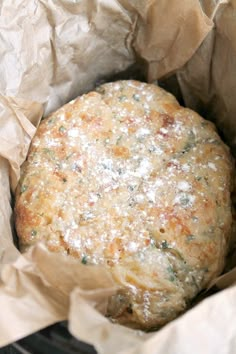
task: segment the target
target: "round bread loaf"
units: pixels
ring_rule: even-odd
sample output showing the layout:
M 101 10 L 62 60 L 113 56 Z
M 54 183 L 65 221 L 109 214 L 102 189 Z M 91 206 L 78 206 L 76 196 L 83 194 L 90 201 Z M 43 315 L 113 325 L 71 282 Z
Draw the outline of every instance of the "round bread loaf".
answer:
M 181 107 L 173 96 L 157 86 L 135 81 L 118 81 L 100 86 L 96 91 L 84 95 L 69 103 L 42 121 L 32 142 L 27 160 L 22 167 L 22 174 L 16 193 L 15 215 L 17 231 L 22 251 L 42 240 L 50 250 L 71 255 L 86 265 L 103 265 L 109 269 L 117 287 L 117 293 L 110 298 L 107 315 L 117 322 L 136 328 L 147 329 L 156 328 L 170 321 L 186 309 L 192 299 L 215 277 L 222 271 L 232 224 L 231 205 L 232 161 L 228 149 L 220 139 L 213 124 L 205 120 L 192 110 Z

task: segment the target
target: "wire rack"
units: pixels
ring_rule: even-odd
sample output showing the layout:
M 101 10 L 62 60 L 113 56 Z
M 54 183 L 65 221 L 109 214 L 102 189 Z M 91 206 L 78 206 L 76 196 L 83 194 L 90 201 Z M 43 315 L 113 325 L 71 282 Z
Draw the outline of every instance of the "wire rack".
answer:
M 97 354 L 96 350 L 91 346 L 74 338 L 68 331 L 66 322 L 62 322 L 49 327 L 45 329 L 26 337 L 12 344 L 7 346 L 0 349 L 0 354 L 75 354 Z

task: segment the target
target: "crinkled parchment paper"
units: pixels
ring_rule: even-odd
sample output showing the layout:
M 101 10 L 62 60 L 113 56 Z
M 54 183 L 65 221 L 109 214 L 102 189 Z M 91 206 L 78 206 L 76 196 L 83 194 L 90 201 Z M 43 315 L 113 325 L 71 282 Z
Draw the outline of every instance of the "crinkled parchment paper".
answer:
M 210 16 L 214 16 L 215 27 L 208 35 L 193 57 L 177 72 L 177 76 L 186 105 L 195 110 L 207 118 L 214 121 L 220 129 L 226 141 L 236 154 L 236 126 L 235 122 L 236 106 L 235 91 L 236 93 L 236 0 L 226 1 L 227 0 L 218 1 L 218 8 L 216 12 L 209 4 L 217 2 L 212 0 L 202 0 L 203 5 L 207 8 Z
M 3 0 L 0 4 L 0 191 L 0 306 L 1 310 L 0 333 L 0 347 L 56 322 L 69 319 L 69 329 L 74 336 L 94 345 L 99 353 L 148 353 L 215 354 L 221 348 L 221 353 L 235 354 L 236 342 L 236 330 L 233 324 L 236 313 L 236 287 L 231 287 L 206 299 L 182 316 L 157 332 L 147 334 L 110 323 L 104 316 L 108 297 L 115 291 L 111 277 L 104 269 L 80 264 L 72 259 L 49 253 L 41 244 L 33 248 L 22 256 L 17 249 L 13 223 L 12 206 L 15 187 L 19 176 L 20 167 L 26 156 L 30 142 L 41 118 L 76 96 L 93 88 L 97 83 L 112 77 L 136 64 L 148 81 L 152 81 L 176 73 L 176 81 L 181 89 L 183 98 L 187 104 L 217 122 L 227 141 L 234 145 L 236 126 L 233 120 L 233 114 L 236 110 L 233 90 L 236 85 L 235 65 L 236 1 L 160 0 L 93 0 L 89 1 L 55 0 Z M 216 283 L 222 289 L 231 286 L 236 278 L 236 270 L 231 270 L 230 274 L 221 276 Z

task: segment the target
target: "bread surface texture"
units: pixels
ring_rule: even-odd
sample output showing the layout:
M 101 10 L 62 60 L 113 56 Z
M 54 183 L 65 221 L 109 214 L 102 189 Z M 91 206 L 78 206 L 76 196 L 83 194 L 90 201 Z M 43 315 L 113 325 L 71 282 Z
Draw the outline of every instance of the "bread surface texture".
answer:
M 86 265 L 104 265 L 111 273 L 117 288 L 117 293 L 110 298 L 107 315 L 117 322 L 136 328 L 147 329 L 156 328 L 175 318 L 187 308 L 192 299 L 222 271 L 232 224 L 231 202 L 232 162 L 228 149 L 218 135 L 213 124 L 205 120 L 192 110 L 181 107 L 173 96 L 157 86 L 130 80 L 105 84 L 67 104 L 42 121 L 32 142 L 26 162 L 22 166 L 21 177 L 16 193 L 15 214 L 16 228 L 22 251 L 42 240 L 50 250 L 75 257 Z

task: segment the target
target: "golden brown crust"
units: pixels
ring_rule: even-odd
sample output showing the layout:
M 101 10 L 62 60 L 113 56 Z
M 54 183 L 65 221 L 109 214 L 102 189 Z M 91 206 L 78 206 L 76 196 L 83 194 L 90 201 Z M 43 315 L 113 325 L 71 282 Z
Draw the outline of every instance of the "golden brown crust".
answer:
M 119 289 L 118 293 L 111 298 L 107 314 L 117 321 L 137 328 L 152 328 L 163 324 L 174 318 L 185 309 L 189 301 L 222 270 L 232 223 L 230 194 L 232 169 L 232 162 L 228 149 L 220 139 L 213 124 L 204 120 L 196 113 L 180 106 L 173 96 L 156 86 L 134 81 L 121 81 L 100 86 L 95 92 L 84 95 L 64 106 L 42 122 L 32 143 L 27 160 L 23 166 L 21 180 L 17 188 L 15 209 L 17 233 L 24 249 L 41 239 L 53 251 L 72 255 L 87 264 L 103 264 L 109 268 Z

